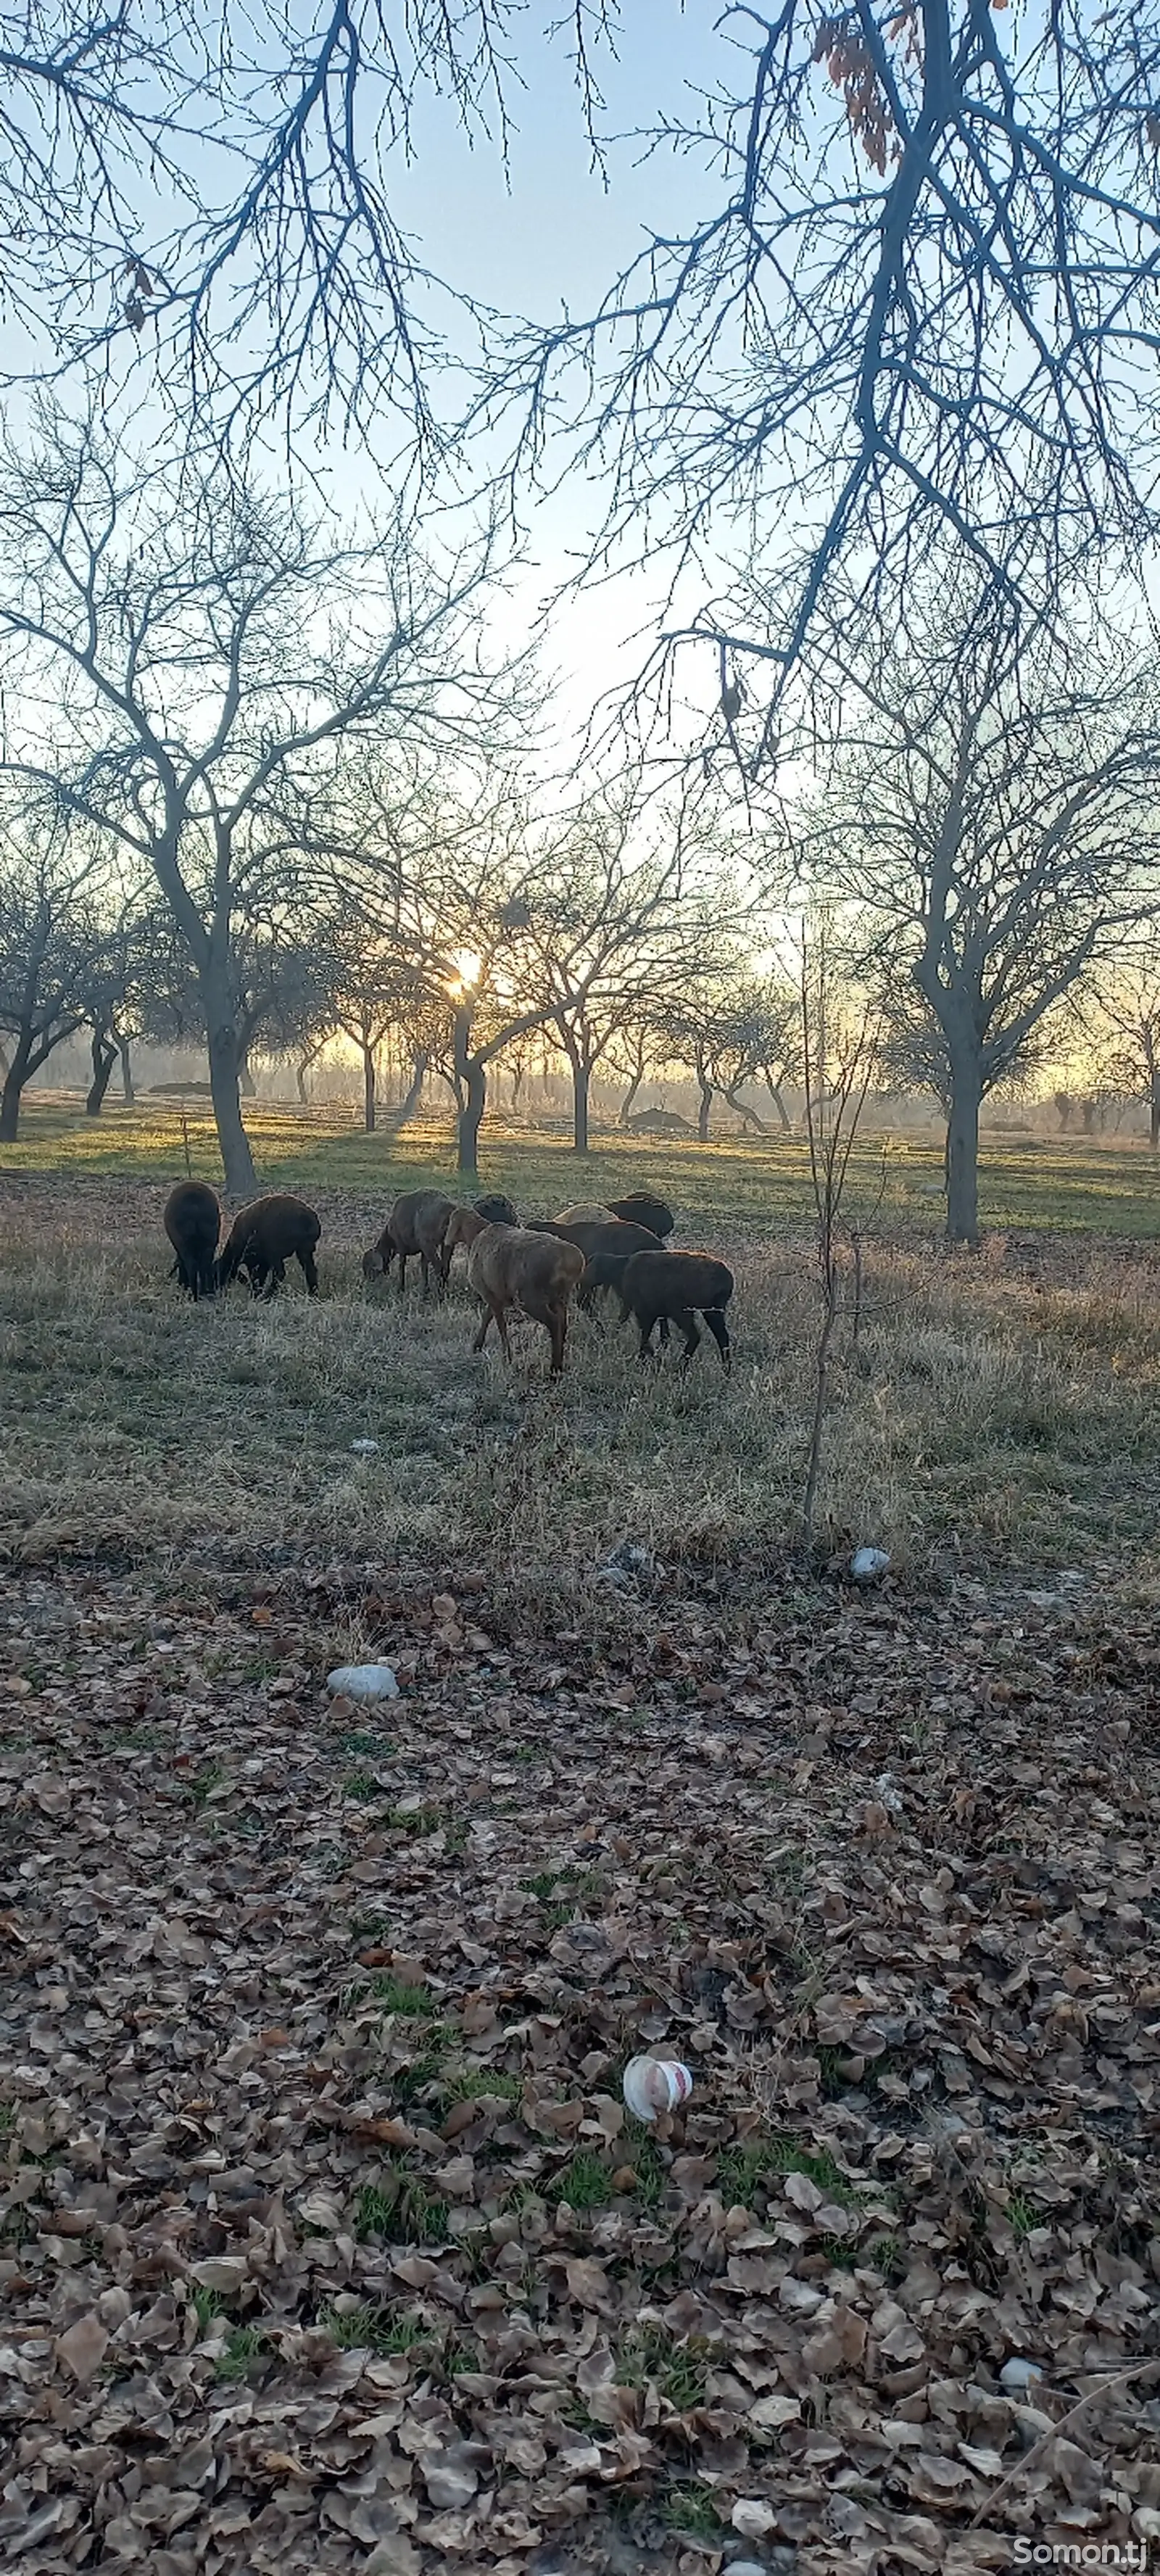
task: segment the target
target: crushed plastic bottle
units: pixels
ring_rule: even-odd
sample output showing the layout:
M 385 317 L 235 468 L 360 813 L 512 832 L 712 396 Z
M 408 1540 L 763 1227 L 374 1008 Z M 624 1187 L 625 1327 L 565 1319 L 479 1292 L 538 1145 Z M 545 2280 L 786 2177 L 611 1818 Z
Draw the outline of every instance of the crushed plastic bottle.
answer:
M 661 2060 L 643 2053 L 633 2058 L 625 2068 L 623 2080 L 623 2097 L 628 2110 L 643 2122 L 652 2123 L 658 2114 L 672 2111 L 688 2099 L 693 2089 L 693 2078 L 689 2068 L 679 2061 Z
M 870 1583 L 879 1580 L 891 1566 L 890 1552 L 874 1546 L 863 1546 L 853 1553 L 850 1564 L 850 1572 L 853 1579 L 861 1583 Z
M 384 1662 L 363 1665 L 337 1667 L 327 1675 L 328 1692 L 358 1700 L 373 1700 L 399 1697 L 399 1684 L 393 1668 Z

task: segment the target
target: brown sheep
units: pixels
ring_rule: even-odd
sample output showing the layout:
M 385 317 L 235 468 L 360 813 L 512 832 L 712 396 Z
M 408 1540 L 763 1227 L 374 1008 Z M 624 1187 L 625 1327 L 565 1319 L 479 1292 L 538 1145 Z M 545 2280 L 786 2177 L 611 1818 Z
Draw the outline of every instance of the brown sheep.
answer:
M 724 1310 L 735 1288 L 732 1270 L 712 1256 L 687 1252 L 656 1250 L 637 1253 L 625 1266 L 621 1283 L 621 1321 L 633 1315 L 640 1329 L 640 1358 L 652 1358 L 651 1335 L 659 1320 L 663 1338 L 667 1338 L 666 1325 L 670 1319 L 686 1337 L 682 1365 L 692 1360 L 701 1339 L 694 1312 L 699 1310 L 718 1345 L 725 1373 L 731 1370 L 731 1350 Z
M 554 1234 L 577 1245 L 586 1257 L 578 1301 L 585 1312 L 591 1313 L 597 1293 L 608 1286 L 619 1287 L 627 1260 L 639 1252 L 660 1249 L 658 1239 L 650 1230 L 614 1217 L 583 1216 L 573 1211 L 570 1218 L 549 1220 L 530 1230 Z
M 645 1227 L 663 1242 L 674 1230 L 676 1219 L 670 1206 L 649 1192 L 634 1192 L 622 1199 L 608 1202 L 610 1213 L 625 1220 Z
M 435 1272 L 438 1291 L 441 1295 L 447 1274 L 443 1248 L 448 1225 L 455 1212 L 454 1203 L 445 1193 L 430 1189 L 403 1194 L 393 1203 L 381 1236 L 363 1258 L 364 1277 L 389 1276 L 393 1261 L 398 1257 L 400 1297 L 404 1292 L 407 1259 L 416 1256 L 420 1259 L 423 1297 L 427 1297 L 431 1270 Z
M 472 1347 L 475 1352 L 482 1350 L 492 1321 L 496 1321 L 505 1358 L 511 1359 L 506 1316 L 513 1305 L 548 1330 L 551 1348 L 550 1376 L 559 1377 L 563 1368 L 569 1300 L 577 1287 L 584 1269 L 584 1256 L 577 1246 L 559 1238 L 490 1223 L 477 1234 L 467 1250 L 468 1285 L 483 1299 L 486 1312 Z
M 221 1221 L 220 1203 L 214 1190 L 206 1184 L 189 1181 L 176 1185 L 167 1200 L 163 1214 L 163 1226 L 177 1257 L 169 1277 L 177 1276 L 193 1299 L 214 1294 L 216 1283 L 216 1257 Z
M 217 1265 L 217 1285 L 224 1288 L 242 1267 L 246 1269 L 254 1296 L 263 1292 L 269 1301 L 284 1283 L 286 1260 L 297 1258 L 310 1296 L 316 1295 L 318 1284 L 314 1253 L 322 1228 L 318 1215 L 298 1197 L 290 1194 L 275 1194 L 253 1201 L 236 1216 Z

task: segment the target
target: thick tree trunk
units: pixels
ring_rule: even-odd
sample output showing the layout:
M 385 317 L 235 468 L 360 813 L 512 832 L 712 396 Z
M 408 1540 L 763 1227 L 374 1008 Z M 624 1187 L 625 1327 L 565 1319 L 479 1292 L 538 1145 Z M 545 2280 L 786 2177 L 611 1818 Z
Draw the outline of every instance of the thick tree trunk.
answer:
M 299 1104 L 305 1109 L 309 1104 L 305 1079 L 306 1067 L 305 1063 L 300 1061 L 296 1066 L 296 1087 Z
M 117 1043 L 121 1066 L 123 1098 L 126 1104 L 133 1105 L 135 1098 L 135 1094 L 131 1061 L 131 1042 L 126 1039 L 118 1039 Z
M 947 1209 L 946 1233 L 950 1241 L 975 1245 L 978 1240 L 978 1165 L 981 1086 L 976 1064 L 952 1065 L 952 1092 L 947 1131 L 946 1158 Z
M 242 1120 L 239 1079 L 241 1055 L 224 979 L 211 968 L 203 979 L 202 993 L 207 1031 L 211 1092 L 226 1191 L 231 1196 L 249 1197 L 256 1193 L 257 1181 L 251 1151 Z
M 791 1130 L 791 1122 L 780 1086 L 771 1081 L 766 1077 L 766 1087 L 777 1112 L 783 1131 L 788 1134 Z
M 585 1065 L 574 1062 L 572 1067 L 573 1089 L 573 1108 L 574 1152 L 587 1155 L 589 1145 L 590 1069 Z
M 110 1039 L 99 1028 L 94 1028 L 91 1043 L 91 1058 L 93 1070 L 93 1079 L 86 1097 L 86 1115 L 94 1117 L 100 1114 L 117 1057 L 117 1043 Z
M 377 1088 L 375 1052 L 373 1047 L 364 1044 L 362 1048 L 364 1079 L 364 1131 L 369 1134 L 374 1133 L 376 1124 Z
M 526 1070 L 522 1063 L 517 1062 L 513 1069 L 511 1079 L 510 1112 L 514 1117 L 518 1112 L 519 1102 L 524 1083 Z
M 248 1050 L 241 1050 L 238 1062 L 238 1085 L 241 1096 L 248 1099 L 256 1098 L 256 1088 L 248 1061 Z
M 757 1113 L 738 1098 L 735 1092 L 727 1092 L 725 1096 L 728 1103 L 740 1118 L 744 1129 L 749 1124 L 760 1135 L 764 1135 L 767 1131 L 765 1123 Z
M 19 1041 L 5 1077 L 0 1102 L 0 1142 L 13 1142 L 17 1140 L 22 1093 L 28 1070 L 28 1052 Z
M 699 1091 L 699 1100 L 697 1130 L 699 1142 L 709 1141 L 710 1115 L 713 1097 L 713 1086 L 707 1086 L 702 1076 L 698 1077 Z
M 476 1059 L 470 1059 L 462 1067 L 463 1096 L 458 1117 L 457 1168 L 473 1177 L 478 1175 L 478 1140 L 486 1105 L 487 1078 L 485 1065 Z

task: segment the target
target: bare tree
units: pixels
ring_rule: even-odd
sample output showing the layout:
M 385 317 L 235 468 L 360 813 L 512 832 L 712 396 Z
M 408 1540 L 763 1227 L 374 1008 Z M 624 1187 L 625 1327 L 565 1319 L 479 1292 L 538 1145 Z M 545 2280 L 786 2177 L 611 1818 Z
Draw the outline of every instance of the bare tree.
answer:
M 1154 778 L 1160 740 L 1153 673 L 1082 638 L 1073 661 L 1045 634 L 1028 642 L 1007 599 L 970 583 L 956 595 L 949 581 L 938 596 L 916 601 L 903 631 L 854 676 L 862 698 L 830 763 L 824 794 L 791 824 L 796 863 L 811 884 L 843 904 L 853 959 L 879 1004 L 896 1048 L 905 1041 L 913 1070 L 936 1092 L 947 1114 L 948 1235 L 967 1243 L 977 1239 L 980 1104 L 1026 1055 L 1050 1013 L 1089 967 L 1112 953 L 1147 900 L 1160 848 L 1154 817 Z
M 1151 387 L 1160 226 L 1154 167 L 1160 139 L 1160 11 L 1120 0 L 1094 14 L 1072 4 L 1035 15 L 961 0 L 861 0 L 827 10 L 738 3 L 723 10 L 721 82 L 646 137 L 650 148 L 706 175 L 701 220 L 659 229 L 591 314 L 496 336 L 493 401 L 514 408 L 537 470 L 555 433 L 566 470 L 604 479 L 608 507 L 593 539 L 590 570 L 671 550 L 675 587 L 658 672 L 683 638 L 704 642 L 718 662 L 722 736 L 756 767 L 777 754 L 775 717 L 787 678 L 849 574 L 868 614 L 892 622 L 926 547 L 952 539 L 1037 615 L 1054 610 L 1064 556 L 1095 549 L 1131 579 L 1156 522 L 1158 427 Z M 699 567 L 728 554 L 735 530 L 743 565 L 731 591 Z M 1018 559 L 994 533 L 1015 523 L 1026 536 Z
M 1114 1095 L 1144 1103 L 1148 1109 L 1150 1150 L 1160 1152 L 1160 957 L 1157 953 L 1155 923 L 1144 923 L 1140 936 L 1125 943 L 1077 997 L 1077 1017 L 1090 1061 Z M 1056 1094 L 1056 1102 L 1065 1132 L 1075 1108 L 1081 1111 L 1084 1132 L 1089 1133 L 1095 1101 Z
M 9 455 L 0 477 L 0 668 L 19 708 L 20 737 L 8 742 L 6 765 L 54 789 L 63 812 L 81 818 L 153 871 L 193 964 L 206 1032 L 211 1086 L 227 1189 L 247 1193 L 256 1181 L 238 1095 L 249 1036 L 238 970 L 237 925 L 263 905 L 292 913 L 308 879 L 300 816 L 330 782 L 340 744 L 387 725 L 455 746 L 488 706 L 492 686 L 479 647 L 477 611 L 487 547 L 437 574 L 416 555 L 400 522 L 377 544 L 333 546 L 222 471 L 195 487 L 127 468 L 92 436 L 52 433 L 25 457 Z
M 790 1125 L 784 1102 L 784 1083 L 797 1072 L 801 1057 L 800 1000 L 779 976 L 754 974 L 741 951 L 714 968 L 711 958 L 684 995 L 677 994 L 662 1013 L 670 1059 L 690 1067 L 698 1088 L 698 1137 L 708 1141 L 713 1100 L 718 1096 L 757 1134 L 765 1133 L 765 1121 L 739 1093 L 759 1079 L 765 1083 L 785 1129 Z
M 821 1313 L 815 1357 L 814 1401 L 802 1507 L 802 1534 L 805 1547 L 812 1549 L 833 1353 L 842 1286 L 840 1238 L 844 1223 L 849 1226 L 855 1264 L 854 1342 L 861 1318 L 864 1227 L 855 1219 L 851 1226 L 846 1209 L 853 1151 L 876 1060 L 878 1036 L 876 1020 L 871 1010 L 849 1013 L 835 979 L 824 921 L 814 923 L 802 939 L 800 993 L 801 1052 L 810 1171 L 816 1218 Z
M 573 1143 L 576 1153 L 588 1153 L 592 1078 L 625 1030 L 692 979 L 715 932 L 716 913 L 727 899 L 721 888 L 710 898 L 696 823 L 687 810 L 642 812 L 636 783 L 630 779 L 611 791 L 598 792 L 540 838 L 538 865 L 525 937 L 522 989 L 527 999 L 542 1004 L 543 1017 L 570 1069 L 573 1099 Z
M 8 1041 L 0 1111 L 0 1142 L 16 1140 L 24 1088 L 57 1048 L 87 1023 L 94 983 L 101 977 L 117 934 L 107 907 L 107 871 L 92 839 L 47 828 L 42 817 L 8 812 L 0 855 L 0 1030 Z

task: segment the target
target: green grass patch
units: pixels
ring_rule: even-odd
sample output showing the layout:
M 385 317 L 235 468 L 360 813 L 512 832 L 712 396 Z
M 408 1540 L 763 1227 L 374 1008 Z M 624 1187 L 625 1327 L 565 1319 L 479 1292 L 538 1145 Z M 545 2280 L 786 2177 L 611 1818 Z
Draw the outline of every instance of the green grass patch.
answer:
M 704 2404 L 711 2349 L 703 2338 L 674 2339 L 661 2327 L 648 2325 L 630 2331 L 617 2346 L 616 2375 L 619 2383 L 640 2388 L 651 2382 L 663 2398 L 682 2414 Z
M 256 2361 L 260 2360 L 268 2350 L 268 2339 L 260 2327 L 249 2325 L 234 2325 L 229 2329 L 224 2346 L 215 2363 L 215 2377 L 223 2382 L 239 2381 L 246 2377 Z
M 544 2187 L 544 2198 L 564 2201 L 577 2211 L 607 2206 L 613 2197 L 611 2175 L 605 2160 L 589 2149 L 578 2149 L 568 2162 Z
M 710 2541 L 720 2540 L 723 2528 L 713 2489 L 698 2482 L 670 2486 L 664 2499 L 663 2510 L 665 2520 L 672 2532 Z
M 449 2234 L 447 2205 L 439 2195 L 430 2191 L 420 2175 L 402 2163 L 384 2167 L 377 2183 L 364 2186 L 359 2193 L 355 2221 L 355 2234 L 363 2241 L 379 2240 L 414 2245 L 444 2244 Z

